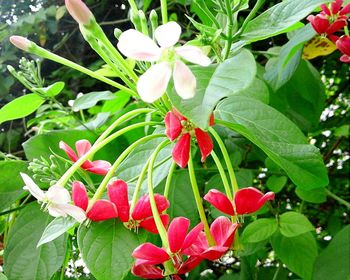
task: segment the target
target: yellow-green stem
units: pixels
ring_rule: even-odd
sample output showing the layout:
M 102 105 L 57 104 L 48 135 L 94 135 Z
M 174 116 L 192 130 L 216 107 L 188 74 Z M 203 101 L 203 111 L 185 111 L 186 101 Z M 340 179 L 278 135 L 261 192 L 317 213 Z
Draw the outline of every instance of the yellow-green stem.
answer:
M 168 10 L 167 4 L 167 0 L 161 0 L 161 10 L 162 20 L 163 24 L 166 24 L 168 21 L 168 13 L 167 8 Z
M 169 170 L 169 172 L 167 177 L 165 186 L 164 191 L 164 195 L 167 199 L 169 192 L 171 183 L 174 171 L 175 171 L 176 167 L 176 162 L 173 161 Z
M 204 231 L 209 244 L 209 246 L 215 246 L 215 241 L 212 236 L 210 230 L 209 225 L 207 220 L 202 202 L 202 198 L 201 198 L 195 175 L 192 158 L 191 155 L 188 163 L 188 167 L 189 175 L 193 192 L 195 199 L 196 204 L 200 219 L 204 227 Z
M 232 201 L 233 199 L 229 183 L 227 179 L 227 177 L 224 169 L 220 161 L 220 160 L 214 151 L 212 151 L 211 154 L 212 158 L 213 157 L 215 164 L 217 167 L 221 178 L 224 186 L 227 197 Z

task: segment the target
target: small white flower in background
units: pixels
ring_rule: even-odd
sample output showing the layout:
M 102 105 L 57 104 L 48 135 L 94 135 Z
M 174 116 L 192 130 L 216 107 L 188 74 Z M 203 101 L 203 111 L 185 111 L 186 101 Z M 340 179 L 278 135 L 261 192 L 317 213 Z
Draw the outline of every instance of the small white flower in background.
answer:
M 138 31 L 130 29 L 122 33 L 119 39 L 118 48 L 125 56 L 139 61 L 158 62 L 150 67 L 139 79 L 137 86 L 138 93 L 143 101 L 151 103 L 161 97 L 166 90 L 169 81 L 172 75 L 173 75 L 175 89 L 178 95 L 185 100 L 194 97 L 196 88 L 196 79 L 189 67 L 180 60 L 180 57 L 192 63 L 204 66 L 210 65 L 211 61 L 199 47 L 191 46 L 186 46 L 174 47 L 181 35 L 181 27 L 175 22 L 169 22 L 156 28 L 154 35 L 159 45 L 159 46 L 150 38 Z
M 24 190 L 28 190 L 38 201 L 44 204 L 47 204 L 47 209 L 50 215 L 54 217 L 58 217 L 61 216 L 65 217 L 68 215 L 72 217 L 81 223 L 86 219 L 86 215 L 84 211 L 80 208 L 74 205 L 70 204 L 71 200 L 70 194 L 67 189 L 58 185 L 53 185 L 45 192 L 39 188 L 39 187 L 28 175 L 24 173 L 20 173 L 25 185 L 23 188 Z

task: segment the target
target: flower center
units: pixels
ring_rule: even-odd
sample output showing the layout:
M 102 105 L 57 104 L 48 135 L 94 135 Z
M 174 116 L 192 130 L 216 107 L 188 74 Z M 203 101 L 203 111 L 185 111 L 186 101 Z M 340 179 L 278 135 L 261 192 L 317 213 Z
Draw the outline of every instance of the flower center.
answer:
M 190 133 L 194 131 L 195 125 L 191 122 L 187 120 L 183 120 L 182 119 L 181 124 L 183 128 L 183 132 L 186 133 Z

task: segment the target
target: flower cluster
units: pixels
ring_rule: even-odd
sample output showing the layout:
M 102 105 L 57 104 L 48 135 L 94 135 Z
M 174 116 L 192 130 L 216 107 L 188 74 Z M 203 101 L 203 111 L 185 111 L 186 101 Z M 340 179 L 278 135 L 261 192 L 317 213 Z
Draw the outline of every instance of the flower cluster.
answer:
M 191 138 L 195 136 L 202 156 L 200 161 L 204 162 L 213 149 L 213 143 L 211 138 L 208 133 L 200 129 L 195 127 L 192 122 L 191 122 L 184 117 L 175 109 L 172 111 L 168 112 L 165 118 L 166 134 L 168 138 L 172 141 L 177 140 L 177 141 L 172 151 L 172 156 L 174 161 L 182 168 L 186 167 L 189 160 L 190 152 Z M 212 114 L 209 121 L 210 126 L 214 125 L 214 119 Z
M 343 54 L 340 60 L 346 63 L 350 63 L 350 39 L 349 35 L 343 35 L 339 38 L 340 37 L 334 34 L 339 31 L 348 25 L 348 18 L 347 14 L 350 14 L 350 3 L 343 7 L 343 0 L 336 0 L 327 6 L 326 4 L 321 5 L 322 12 L 316 15 L 311 15 L 306 18 L 311 24 L 315 31 L 322 36 L 328 37 L 330 39 L 335 43 L 339 51 Z

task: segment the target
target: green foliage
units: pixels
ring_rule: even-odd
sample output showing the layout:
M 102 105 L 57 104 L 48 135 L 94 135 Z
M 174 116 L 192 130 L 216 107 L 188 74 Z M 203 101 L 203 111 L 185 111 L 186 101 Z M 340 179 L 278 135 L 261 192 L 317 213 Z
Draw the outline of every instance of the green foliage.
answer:
M 115 98 L 115 97 L 112 92 L 108 91 L 103 91 L 101 92 L 91 92 L 83 95 L 75 100 L 73 106 L 73 110 L 77 111 L 87 109 L 92 107 L 98 103 L 99 101 L 106 100 L 111 100 Z
M 279 227 L 281 234 L 285 236 L 286 237 L 294 237 L 310 231 L 313 231 L 314 229 L 313 225 L 310 222 L 305 216 L 299 213 L 295 212 L 286 212 L 279 216 Z
M 244 242 L 251 243 L 255 243 L 263 241 L 271 237 L 276 231 L 278 227 L 277 223 L 275 219 L 271 219 L 263 218 L 255 221 L 251 223 L 244 229 L 242 237 L 242 241 Z

